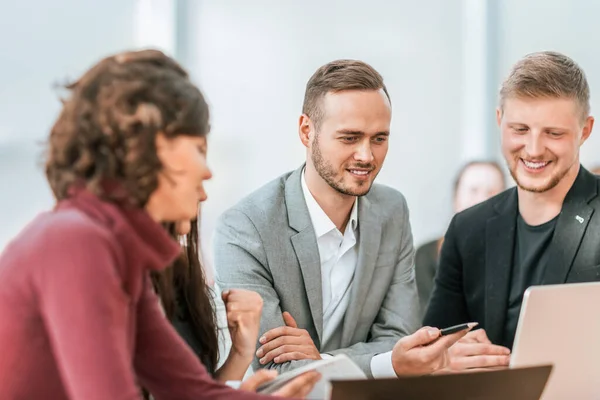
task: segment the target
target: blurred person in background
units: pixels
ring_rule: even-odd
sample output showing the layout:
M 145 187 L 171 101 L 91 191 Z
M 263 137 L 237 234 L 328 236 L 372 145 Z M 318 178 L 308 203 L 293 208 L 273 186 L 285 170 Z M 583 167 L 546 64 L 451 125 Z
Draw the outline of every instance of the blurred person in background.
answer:
M 203 96 L 176 62 L 157 50 L 121 53 L 101 60 L 70 86 L 60 114 L 50 133 L 46 165 L 46 175 L 57 201 L 53 210 L 41 214 L 10 243 L 0 257 L 0 391 L 3 399 L 96 399 L 127 400 L 141 398 L 139 386 L 147 388 L 156 399 L 260 399 L 268 397 L 232 389 L 213 380 L 197 358 L 165 318 L 151 284 L 149 272 L 164 269 L 181 253 L 181 246 L 171 238 L 160 223 L 195 219 L 198 203 L 206 198 L 202 182 L 212 176 L 206 162 L 209 111 Z M 313 373 L 297 378 L 279 393 L 289 396 L 305 396 L 320 376 Z M 245 386 L 248 391 L 274 376 L 262 374 Z
M 256 292 L 240 289 L 231 289 L 220 294 L 226 310 L 226 318 L 231 344 L 231 348 L 224 363 L 218 369 L 219 359 L 219 343 L 217 319 L 215 314 L 214 291 L 206 282 L 203 268 L 200 262 L 198 220 L 167 224 L 167 229 L 174 239 L 183 241 L 183 252 L 170 267 L 160 271 L 152 271 L 152 278 L 155 289 L 159 295 L 165 313 L 179 334 L 194 351 L 211 375 L 221 382 L 242 380 L 252 361 L 257 343 L 262 307 L 262 298 Z
M 598 165 L 590 169 L 590 172 L 596 175 L 600 175 L 600 165 Z
M 453 185 L 453 212 L 457 213 L 488 199 L 505 190 L 506 186 L 505 177 L 501 167 L 496 161 L 478 161 L 470 161 L 459 170 Z M 427 308 L 433 287 L 433 283 L 439 260 L 439 254 L 443 241 L 442 237 L 421 245 L 417 250 L 415 258 L 415 276 L 419 297 L 421 315 L 422 319 Z

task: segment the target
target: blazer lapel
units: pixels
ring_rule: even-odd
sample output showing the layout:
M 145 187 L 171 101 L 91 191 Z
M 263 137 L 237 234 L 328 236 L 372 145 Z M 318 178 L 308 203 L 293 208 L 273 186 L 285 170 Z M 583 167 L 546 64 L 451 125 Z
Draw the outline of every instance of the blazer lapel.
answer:
M 587 202 L 597 195 L 596 178 L 581 166 L 580 171 L 571 189 L 565 198 L 562 209 L 557 221 L 553 238 L 549 250 L 549 256 L 542 284 L 557 284 L 564 283 L 570 270 L 594 210 Z
M 293 172 L 286 181 L 285 188 L 285 195 L 289 224 L 297 233 L 291 236 L 291 241 L 297 257 L 301 269 L 306 293 L 313 321 L 317 332 L 319 343 L 315 343 L 318 349 L 322 339 L 323 321 L 323 311 L 322 288 L 320 257 L 316 238 L 302 189 L 301 184 L 301 176 L 304 166 L 301 168 Z
M 344 319 L 342 335 L 342 346 L 345 347 L 350 344 L 358 322 L 362 308 L 368 294 L 370 288 L 376 262 L 378 256 L 382 229 L 379 215 L 366 196 L 359 198 L 358 210 L 359 244 L 358 259 L 350 295 L 350 301 Z
M 506 315 L 511 272 L 511 266 L 513 262 L 513 257 L 518 204 L 516 187 L 509 195 L 505 202 L 495 204 L 495 208 L 498 214 L 487 221 L 486 228 L 485 273 L 485 326 L 488 336 L 493 343 L 501 342 Z

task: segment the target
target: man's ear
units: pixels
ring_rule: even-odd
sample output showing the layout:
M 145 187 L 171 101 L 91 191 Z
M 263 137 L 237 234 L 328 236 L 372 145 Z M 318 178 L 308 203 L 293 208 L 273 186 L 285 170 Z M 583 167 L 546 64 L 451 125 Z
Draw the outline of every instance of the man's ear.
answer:
M 306 148 L 310 147 L 310 141 L 314 133 L 314 125 L 311 119 L 306 114 L 302 114 L 299 119 L 299 136 L 301 141 Z
M 589 137 L 591 135 L 594 123 L 595 122 L 594 117 L 590 116 L 588 116 L 583 127 L 581 140 L 580 141 L 580 145 L 582 145 Z
M 498 127 L 500 127 L 502 119 L 502 110 L 499 106 L 496 110 L 496 119 Z

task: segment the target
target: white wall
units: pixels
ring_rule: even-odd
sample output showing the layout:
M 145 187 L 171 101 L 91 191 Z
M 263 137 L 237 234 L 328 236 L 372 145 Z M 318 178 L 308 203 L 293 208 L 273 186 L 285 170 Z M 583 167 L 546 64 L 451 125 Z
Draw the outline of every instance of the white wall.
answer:
M 461 46 L 461 0 L 396 1 L 373 0 L 366 3 L 360 0 L 331 1 L 307 0 L 300 2 L 227 0 L 189 2 L 188 20 L 193 20 L 188 32 L 187 65 L 207 96 L 213 112 L 209 156 L 215 179 L 207 185 L 209 199 L 204 206 L 202 220 L 205 243 L 211 235 L 216 218 L 243 196 L 283 173 L 299 166 L 304 159 L 303 147 L 297 137 L 297 121 L 300 114 L 305 84 L 319 66 L 337 58 L 357 58 L 370 63 L 383 74 L 392 98 L 393 116 L 390 150 L 378 181 L 400 189 L 408 199 L 416 243 L 443 233 L 451 211 L 450 182 L 460 162 Z
M 498 4 L 500 25 L 499 56 L 499 84 L 514 63 L 528 53 L 546 50 L 550 50 L 562 52 L 574 59 L 586 72 L 591 91 L 591 107 L 596 119 L 600 119 L 600 54 L 596 48 L 600 32 L 598 17 L 600 13 L 600 2 L 585 0 L 530 0 L 526 1 L 512 0 L 504 0 Z M 584 165 L 589 166 L 600 164 L 600 123 L 597 123 L 591 137 L 582 147 L 581 160 Z
M 464 10 L 465 0 L 386 1 L 343 0 L 288 2 L 277 0 L 106 0 L 102 2 L 91 0 L 33 0 L 0 2 L 0 177 L 1 197 L 0 247 L 39 211 L 53 204 L 39 161 L 43 142 L 60 106 L 53 85 L 74 78 L 105 54 L 137 46 L 140 38 L 134 22 L 140 3 L 151 4 L 154 10 L 180 8 L 182 26 L 172 26 L 171 10 L 157 26 L 158 31 L 177 29 L 177 53 L 207 95 L 213 114 L 209 160 L 216 176 L 208 185 L 209 197 L 203 211 L 203 238 L 209 240 L 217 216 L 246 194 L 279 175 L 298 166 L 305 159 L 296 128 L 306 82 L 317 67 L 339 57 L 357 58 L 369 62 L 383 74 L 393 100 L 393 119 L 390 151 L 379 180 L 402 191 L 408 199 L 416 244 L 442 233 L 450 215 L 450 186 L 466 145 L 462 133 L 470 111 L 465 109 L 465 43 L 461 33 L 467 26 Z M 600 109 L 600 58 L 592 48 L 599 33 L 595 17 L 600 11 L 600 3 L 581 0 L 566 2 L 559 0 L 506 0 L 496 3 L 499 47 L 492 66 L 497 85 L 513 63 L 526 53 L 546 49 L 564 51 L 585 68 L 592 90 L 592 110 Z M 582 160 L 587 166 L 600 161 L 600 136 L 599 127 L 582 149 Z M 167 47 L 172 46 L 172 33 L 149 38 Z
M 135 0 L 106 0 L 102 1 L 84 0 L 30 0 L 26 1 L 1 1 L 0 6 L 0 65 L 2 65 L 0 77 L 0 185 L 1 189 L 0 206 L 2 221 L 0 225 L 0 249 L 37 213 L 52 206 L 53 201 L 40 164 L 43 147 L 42 142 L 46 137 L 59 109 L 58 94 L 53 88 L 56 83 L 63 83 L 76 77 L 102 56 L 133 46 L 133 28 Z

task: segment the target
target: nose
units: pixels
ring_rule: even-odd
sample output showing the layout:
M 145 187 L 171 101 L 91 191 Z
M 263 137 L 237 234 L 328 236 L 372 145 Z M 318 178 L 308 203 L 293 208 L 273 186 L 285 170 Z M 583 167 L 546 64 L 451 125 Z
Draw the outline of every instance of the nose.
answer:
M 369 140 L 360 143 L 359 147 L 356 150 L 354 155 L 354 159 L 357 161 L 365 163 L 369 163 L 373 161 L 374 159 L 373 152 L 372 154 L 371 144 Z
M 538 132 L 531 132 L 526 138 L 525 150 L 528 155 L 533 158 L 542 157 L 544 153 L 545 148 L 543 144 L 543 140 L 542 135 Z
M 205 172 L 203 175 L 203 180 L 209 180 L 213 177 L 211 169 L 208 167 L 206 167 Z

